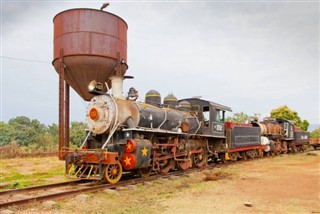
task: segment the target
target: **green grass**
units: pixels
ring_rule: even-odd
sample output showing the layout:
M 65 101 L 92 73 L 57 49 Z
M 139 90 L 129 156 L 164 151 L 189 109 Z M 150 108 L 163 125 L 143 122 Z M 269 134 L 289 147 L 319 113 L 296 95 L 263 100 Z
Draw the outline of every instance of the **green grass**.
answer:
M 41 185 L 49 183 L 52 183 L 52 181 L 48 181 L 47 179 L 57 178 L 57 182 L 64 180 L 64 164 L 62 161 L 58 161 L 55 157 L 53 158 L 26 158 L 8 159 L 4 159 L 0 160 L 0 182 L 4 187 L 1 189 L 16 188 L 20 188 L 37 185 Z

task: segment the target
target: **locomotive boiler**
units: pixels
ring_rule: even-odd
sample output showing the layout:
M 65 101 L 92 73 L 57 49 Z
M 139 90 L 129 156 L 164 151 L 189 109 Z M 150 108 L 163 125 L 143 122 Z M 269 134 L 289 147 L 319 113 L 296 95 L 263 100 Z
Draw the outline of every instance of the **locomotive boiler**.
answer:
M 114 132 L 118 128 L 136 128 L 141 127 L 153 129 L 173 131 L 196 134 L 200 124 L 196 116 L 187 111 L 180 111 L 174 108 L 161 108 L 145 103 L 136 102 L 110 95 L 100 95 L 94 97 L 90 102 L 88 106 L 87 114 L 86 114 L 89 131 L 93 134 L 109 134 Z

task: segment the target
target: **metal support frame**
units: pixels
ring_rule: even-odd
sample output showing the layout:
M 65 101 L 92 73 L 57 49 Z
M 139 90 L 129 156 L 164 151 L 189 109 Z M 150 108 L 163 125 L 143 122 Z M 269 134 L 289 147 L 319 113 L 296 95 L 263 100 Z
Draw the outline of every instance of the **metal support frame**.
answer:
M 60 50 L 59 67 L 59 157 L 60 161 L 65 159 L 63 156 L 62 149 L 65 148 L 69 148 L 69 125 L 70 121 L 69 112 L 70 96 L 69 98 L 70 90 L 70 86 L 66 83 L 65 78 L 65 69 L 66 67 L 64 63 L 63 54 L 63 49 Z
M 117 62 L 115 70 L 116 70 L 116 76 L 120 77 L 122 75 L 121 68 L 121 59 L 120 52 L 117 52 Z

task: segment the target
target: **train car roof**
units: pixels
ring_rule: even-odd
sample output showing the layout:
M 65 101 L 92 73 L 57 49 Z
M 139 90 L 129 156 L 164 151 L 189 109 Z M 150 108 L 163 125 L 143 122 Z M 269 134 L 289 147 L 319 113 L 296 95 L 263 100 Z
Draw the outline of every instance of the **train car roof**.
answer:
M 185 98 L 187 99 L 182 99 L 178 101 L 180 102 L 184 100 L 185 100 L 191 103 L 191 104 L 194 103 L 198 103 L 204 105 L 209 105 L 219 110 L 227 111 L 232 112 L 232 109 L 230 107 L 219 104 L 214 102 L 201 99 L 197 98 Z
M 266 117 L 262 120 L 264 121 L 277 122 L 288 122 L 294 125 L 295 123 L 295 121 L 294 120 L 290 120 L 278 118 Z
M 281 121 L 288 122 L 292 124 L 295 124 L 295 121 L 294 120 L 290 120 L 278 118 L 276 118 L 276 121 Z

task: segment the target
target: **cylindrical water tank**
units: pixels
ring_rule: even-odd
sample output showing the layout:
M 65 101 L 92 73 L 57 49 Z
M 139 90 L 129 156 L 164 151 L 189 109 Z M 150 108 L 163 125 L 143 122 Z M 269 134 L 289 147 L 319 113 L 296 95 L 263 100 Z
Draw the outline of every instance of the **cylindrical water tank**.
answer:
M 60 57 L 62 54 L 64 63 L 66 66 L 66 73 L 65 78 L 67 83 L 85 100 L 89 100 L 94 96 L 88 93 L 87 86 L 93 80 L 104 83 L 107 82 L 111 86 L 109 78 L 115 74 L 115 68 L 119 62 L 117 60 L 122 61 L 121 68 L 121 75 L 123 76 L 127 69 L 127 31 L 128 27 L 125 21 L 116 15 L 101 10 L 89 9 L 71 9 L 62 12 L 56 15 L 53 20 L 54 24 L 54 49 L 53 64 L 57 72 L 59 72 L 60 62 Z

